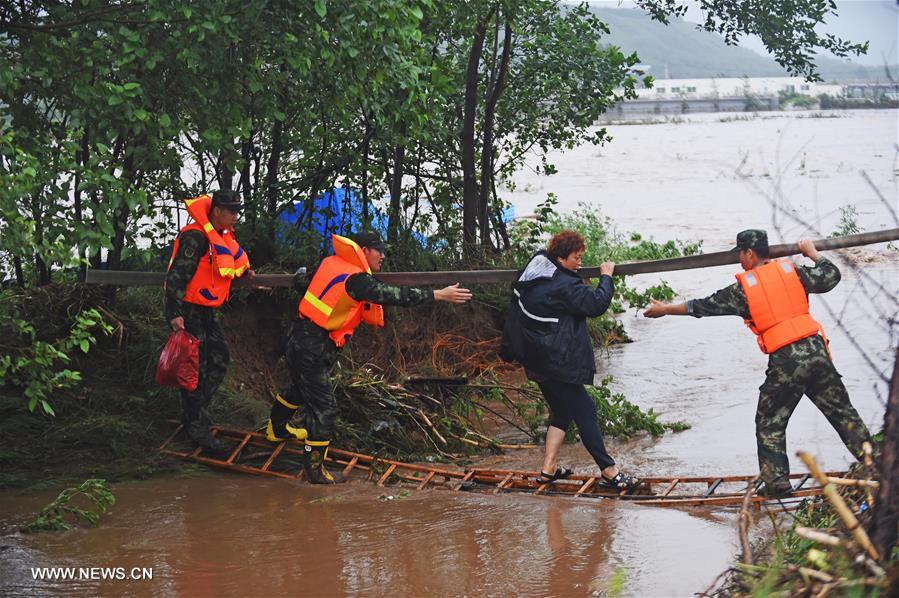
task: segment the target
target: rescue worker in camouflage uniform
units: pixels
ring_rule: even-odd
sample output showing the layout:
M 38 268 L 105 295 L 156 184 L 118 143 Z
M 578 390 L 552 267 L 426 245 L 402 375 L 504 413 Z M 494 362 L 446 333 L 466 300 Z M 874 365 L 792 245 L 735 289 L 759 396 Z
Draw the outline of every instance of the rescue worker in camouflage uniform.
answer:
M 756 417 L 756 435 L 761 478 L 765 485 L 758 492 L 769 497 L 788 496 L 792 491 L 789 479 L 789 465 L 786 453 L 786 430 L 789 419 L 804 393 L 825 416 L 854 456 L 861 457 L 863 443 L 870 440 L 869 432 L 851 403 L 846 389 L 831 359 L 828 344 L 820 325 L 808 313 L 808 293 L 827 293 L 839 283 L 842 275 L 832 262 L 819 254 L 811 240 L 799 240 L 799 248 L 803 255 L 814 261 L 814 266 L 794 266 L 790 260 L 769 260 L 767 233 L 756 228 L 738 233 L 736 248 L 744 272 L 737 275 L 737 282 L 703 299 L 692 299 L 683 303 L 667 304 L 654 300 L 643 316 L 654 318 L 670 315 L 690 315 L 696 317 L 734 315 L 742 317 L 750 329 L 757 334 L 760 349 L 770 355 L 765 382 L 761 385 Z
M 221 326 L 216 317 L 216 309 L 228 299 L 231 281 L 240 275 L 254 276 L 245 253 L 235 240 L 232 231 L 242 207 L 239 196 L 233 191 L 219 190 L 211 197 L 206 195 L 186 201 L 188 213 L 194 220 L 181 229 L 175 243 L 165 279 L 165 314 L 172 330 L 184 329 L 199 340 L 199 372 L 197 388 L 192 391 L 181 389 L 180 394 L 184 421 L 189 436 L 197 445 L 215 452 L 223 450 L 223 445 L 211 432 L 213 423 L 208 410 L 212 397 L 224 379 L 230 359 L 229 349 Z
M 350 239 L 335 234 L 331 236 L 335 253 L 324 260 L 313 275 L 298 306 L 299 319 L 292 325 L 286 347 L 286 360 L 293 383 L 285 397 L 278 395 L 273 403 L 266 433 L 269 440 L 304 440 L 304 467 L 307 479 L 312 483 L 329 484 L 343 482 L 343 477 L 338 473 L 332 474 L 324 466 L 338 411 L 331 374 L 341 348 L 362 321 L 374 326 L 384 326 L 382 305 L 411 306 L 436 301 L 464 304 L 472 297 L 470 292 L 456 284 L 437 290 L 407 286 L 393 286 L 380 281 L 372 275 L 379 272 L 385 255 L 385 247 L 377 233 L 363 231 Z M 300 406 L 304 406 L 305 428 L 295 428 L 288 423 Z M 295 275 L 295 286 L 302 287 L 305 273 Z

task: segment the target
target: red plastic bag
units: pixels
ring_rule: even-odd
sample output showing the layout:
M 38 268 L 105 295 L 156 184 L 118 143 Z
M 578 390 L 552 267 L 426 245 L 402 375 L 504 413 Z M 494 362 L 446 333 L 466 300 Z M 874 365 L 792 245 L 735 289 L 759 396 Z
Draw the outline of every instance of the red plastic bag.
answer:
M 176 387 L 190 391 L 195 390 L 198 384 L 199 354 L 199 340 L 184 329 L 172 332 L 160 356 L 156 371 L 155 378 L 156 383 L 163 386 Z

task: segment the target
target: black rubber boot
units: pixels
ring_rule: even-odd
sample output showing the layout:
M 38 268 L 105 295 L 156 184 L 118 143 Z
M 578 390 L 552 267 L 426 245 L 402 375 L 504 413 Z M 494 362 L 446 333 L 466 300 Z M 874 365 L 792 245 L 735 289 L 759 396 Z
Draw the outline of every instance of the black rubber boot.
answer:
M 272 407 L 269 420 L 266 427 L 266 438 L 270 441 L 274 442 L 286 440 L 293 440 L 304 441 L 308 435 L 305 428 L 297 428 L 292 426 L 288 423 L 296 411 L 298 406 L 290 404 L 279 395 L 277 395 Z
M 338 472 L 332 473 L 325 466 L 325 462 L 329 441 L 307 441 L 305 446 L 303 466 L 308 482 L 315 484 L 336 484 L 345 482 L 345 478 L 342 473 Z

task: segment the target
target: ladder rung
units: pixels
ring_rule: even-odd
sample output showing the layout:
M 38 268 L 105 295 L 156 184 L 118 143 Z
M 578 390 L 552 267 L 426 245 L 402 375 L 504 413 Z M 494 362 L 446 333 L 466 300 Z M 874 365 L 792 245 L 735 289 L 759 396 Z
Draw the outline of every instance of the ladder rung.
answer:
M 576 497 L 584 494 L 591 490 L 594 485 L 597 479 L 596 477 L 590 477 L 578 490 L 576 493 Z
M 433 478 L 435 476 L 435 472 L 431 470 L 427 475 L 424 480 L 420 483 L 417 489 L 420 490 L 424 489 Z
M 229 457 L 226 462 L 228 465 L 232 464 L 238 455 L 251 439 L 251 435 L 247 434 L 238 446 Z
M 704 495 L 705 497 L 711 496 L 724 480 L 721 478 L 717 478 L 714 482 L 710 484 L 707 490 Z
M 175 430 L 163 443 L 158 450 L 163 451 L 168 444 L 173 440 L 184 427 L 181 423 Z
M 667 486 L 660 496 L 664 497 L 668 496 L 675 487 L 680 481 L 678 478 L 674 478 Z
M 348 463 L 344 469 L 343 474 L 346 478 L 358 462 L 359 460 L 359 456 L 354 456 Z
M 501 492 L 506 484 L 515 476 L 514 472 L 509 472 L 506 476 L 497 486 L 493 492 L 495 495 Z
M 286 442 L 282 442 L 276 446 L 267 460 L 264 464 L 260 469 L 263 471 L 267 471 L 277 457 L 284 448 L 286 446 Z
M 457 491 L 461 489 L 465 482 L 469 481 L 474 476 L 476 472 L 475 470 L 471 470 L 464 475 L 460 482 L 453 486 L 453 490 Z
M 384 486 L 384 484 L 391 474 L 396 470 L 397 466 L 396 464 L 392 464 L 381 477 L 377 482 L 377 486 Z
M 810 479 L 811 475 L 812 474 L 805 474 L 796 484 L 793 488 L 794 491 L 798 490 Z

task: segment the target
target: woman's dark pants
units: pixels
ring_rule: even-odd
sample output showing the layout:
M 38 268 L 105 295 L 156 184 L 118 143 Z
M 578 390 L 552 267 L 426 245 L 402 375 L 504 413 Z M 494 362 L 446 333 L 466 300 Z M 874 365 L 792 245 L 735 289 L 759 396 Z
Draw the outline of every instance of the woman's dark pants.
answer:
M 604 469 L 616 463 L 607 453 L 601 432 L 599 428 L 596 407 L 593 401 L 583 385 L 551 380 L 545 380 L 537 383 L 551 409 L 551 416 L 550 425 L 567 432 L 572 420 L 576 425 L 584 446 L 599 466 Z

